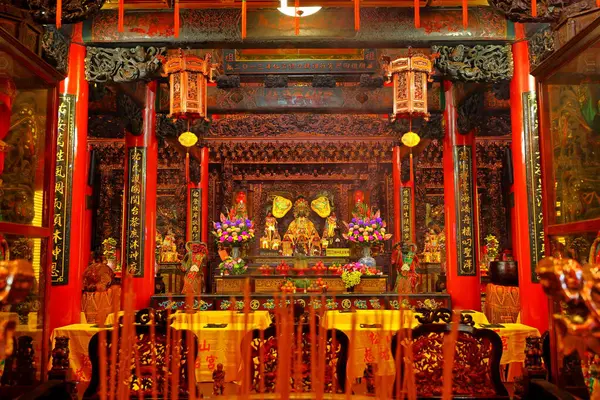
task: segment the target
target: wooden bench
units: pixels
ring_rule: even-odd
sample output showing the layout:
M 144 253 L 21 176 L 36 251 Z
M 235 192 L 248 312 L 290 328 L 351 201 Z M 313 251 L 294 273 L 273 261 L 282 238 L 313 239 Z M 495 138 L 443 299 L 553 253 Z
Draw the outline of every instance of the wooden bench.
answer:
M 304 306 L 294 306 L 294 325 L 290 328 L 291 336 L 279 337 L 275 323 L 264 330 L 256 329 L 250 332 L 241 345 L 245 371 L 244 378 L 250 377 L 250 390 L 259 393 L 263 392 L 272 393 L 276 391 L 276 385 L 279 363 L 280 345 L 290 347 L 290 381 L 290 390 L 294 392 L 307 392 L 314 391 L 312 379 L 312 370 L 319 365 L 312 365 L 313 360 L 317 360 L 325 354 L 324 371 L 319 371 L 319 378 L 324 380 L 324 391 L 331 393 L 343 393 L 346 389 L 347 377 L 346 373 L 349 347 L 349 339 L 342 331 L 335 329 L 326 329 L 324 339 L 319 338 L 320 324 L 317 316 L 314 324 L 316 332 L 314 343 L 316 348 L 312 357 L 311 331 L 308 314 L 304 312 Z M 299 355 L 301 360 L 300 372 L 296 368 Z M 298 347 L 298 332 L 300 332 L 300 351 Z
M 459 326 L 454 358 L 452 389 L 453 398 L 466 398 L 470 399 L 489 398 L 508 399 L 508 393 L 501 380 L 500 371 L 500 362 L 502 355 L 502 341 L 498 334 L 491 330 L 474 328 L 474 324 L 470 315 L 462 313 Z M 447 309 L 438 309 L 431 311 L 425 311 L 422 317 L 416 317 L 421 324 L 412 330 L 413 365 L 415 377 L 415 387 L 419 398 L 432 398 L 441 397 L 443 388 L 444 348 L 444 337 L 450 333 L 452 328 L 450 324 L 453 313 Z M 391 345 L 392 355 L 396 357 L 401 335 L 399 331 L 392 339 Z M 401 362 L 401 368 L 397 371 L 395 389 L 403 382 L 405 371 Z
M 129 392 L 131 398 L 150 397 L 155 390 L 158 398 L 164 398 L 166 384 L 172 388 L 171 380 L 174 373 L 178 375 L 178 398 L 188 398 L 188 387 L 196 388 L 195 373 L 188 374 L 188 362 L 191 362 L 195 372 L 195 362 L 198 350 L 198 339 L 191 331 L 172 329 L 166 315 L 166 310 L 145 309 L 136 313 L 133 336 L 134 340 L 129 360 L 126 364 L 127 371 L 125 376 L 131 376 Z M 100 397 L 100 380 L 101 368 L 104 367 L 106 372 L 106 389 L 108 393 L 111 387 L 110 376 L 111 367 L 110 362 L 110 357 L 112 346 L 112 331 L 107 330 L 105 336 L 106 366 L 101 365 L 100 358 L 100 333 L 96 333 L 92 338 L 88 348 L 92 369 L 92 375 L 90 383 L 84 394 L 83 399 L 94 399 Z M 121 353 L 126 343 L 126 338 L 122 338 L 123 331 L 122 318 L 120 316 L 118 328 L 117 360 L 121 360 Z M 119 376 L 119 366 L 117 362 L 115 376 Z M 152 326 L 154 330 L 154 338 L 152 341 Z M 154 325 L 150 324 L 154 315 Z M 193 343 L 188 343 L 190 336 Z M 169 332 L 169 342 L 166 340 Z

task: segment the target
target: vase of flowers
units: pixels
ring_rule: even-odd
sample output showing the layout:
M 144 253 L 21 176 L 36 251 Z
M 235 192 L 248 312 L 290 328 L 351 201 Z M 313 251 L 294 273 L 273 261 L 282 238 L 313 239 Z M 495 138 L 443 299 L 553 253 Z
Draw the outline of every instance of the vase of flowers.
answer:
M 235 259 L 232 257 L 228 257 L 219 264 L 219 268 L 222 275 L 239 275 L 244 274 L 247 270 L 247 266 L 245 262 L 240 258 Z
M 240 247 L 252 241 L 255 236 L 253 222 L 249 219 L 244 219 L 240 218 L 236 219 L 230 219 L 221 214 L 221 221 L 213 223 L 214 227 L 213 234 L 216 238 L 218 244 L 224 247 Z
M 380 216 L 380 212 L 378 210 L 373 216 L 367 215 L 363 218 L 355 216 L 348 225 L 348 232 L 344 236 L 347 240 L 357 246 L 362 247 L 362 257 L 359 262 L 369 267 L 375 267 L 376 263 L 374 258 L 371 255 L 371 247 L 375 245 L 382 245 L 384 241 L 391 238 L 391 234 L 386 232 L 386 225 Z
M 360 262 L 350 263 L 340 267 L 341 273 L 341 278 L 348 292 L 353 292 L 355 287 L 361 283 L 361 277 L 364 275 L 381 275 L 382 273 L 375 268 L 368 266 Z

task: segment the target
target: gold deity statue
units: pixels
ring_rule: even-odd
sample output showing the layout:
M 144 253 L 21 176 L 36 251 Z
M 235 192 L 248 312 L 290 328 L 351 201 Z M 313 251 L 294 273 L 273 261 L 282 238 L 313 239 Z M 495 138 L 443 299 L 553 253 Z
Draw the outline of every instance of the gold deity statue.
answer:
M 319 238 L 319 236 L 313 222 L 308 219 L 308 217 L 310 210 L 309 204 L 306 199 L 300 198 L 295 202 L 293 210 L 295 218 L 288 227 L 286 234 L 290 238 L 292 245 L 296 252 L 307 254 L 309 254 L 312 242 L 315 238 Z
M 177 244 L 173 233 L 169 231 L 164 237 L 161 244 L 160 248 L 160 252 L 159 263 L 174 263 L 178 262 Z
M 278 250 L 281 242 L 281 238 L 278 231 L 278 224 L 277 219 L 270 211 L 265 218 L 265 226 L 264 235 L 261 239 L 261 248 L 265 249 Z
M 335 235 L 335 232 L 338 226 L 337 222 L 337 218 L 335 212 L 332 212 L 326 219 L 325 223 L 325 227 L 323 235 L 323 242 L 327 241 L 328 245 L 332 243 Z

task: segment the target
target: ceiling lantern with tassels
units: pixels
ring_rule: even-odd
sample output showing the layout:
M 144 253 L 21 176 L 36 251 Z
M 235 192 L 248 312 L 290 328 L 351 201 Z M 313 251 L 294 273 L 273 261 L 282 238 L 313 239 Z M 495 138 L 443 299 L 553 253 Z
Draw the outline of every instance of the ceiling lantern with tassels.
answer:
M 207 53 L 204 59 L 194 55 L 186 55 L 180 48 L 178 57 L 169 57 L 163 67 L 163 75 L 169 77 L 170 95 L 170 118 L 191 120 L 207 118 L 207 83 L 213 81 L 213 73 L 216 69 L 217 65 L 211 63 L 211 55 Z
M 417 118 L 421 117 L 428 121 L 429 116 L 427 104 L 427 84 L 432 81 L 431 77 L 433 69 L 433 60 L 437 55 L 412 54 L 410 48 L 407 56 L 397 58 L 392 61 L 388 57 L 384 57 L 383 64 L 384 74 L 388 80 L 393 82 L 393 100 L 393 113 L 391 117 L 392 121 L 398 118 L 407 119 Z

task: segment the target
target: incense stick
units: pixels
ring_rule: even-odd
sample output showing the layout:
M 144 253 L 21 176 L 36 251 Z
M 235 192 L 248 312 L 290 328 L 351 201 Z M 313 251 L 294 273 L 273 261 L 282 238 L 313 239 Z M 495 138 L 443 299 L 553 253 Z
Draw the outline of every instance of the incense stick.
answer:
M 156 341 L 155 343 L 156 337 L 155 327 L 156 321 L 155 314 L 153 311 L 150 316 L 150 345 L 152 368 L 152 398 L 153 400 L 157 399 L 158 395 L 157 367 L 157 360 Z M 167 325 L 169 322 L 167 320 Z
M 316 383 L 316 400 L 322 400 L 324 396 L 325 382 L 325 370 L 326 348 L 326 338 L 327 332 L 325 324 L 326 308 L 325 297 L 322 293 L 321 300 L 321 307 L 319 311 L 321 317 L 319 327 L 318 347 L 317 360 L 318 367 L 316 375 L 318 380 Z
M 194 299 L 193 294 L 189 293 L 186 297 L 186 316 L 188 320 L 186 324 L 182 324 L 182 327 L 185 328 L 186 335 L 187 359 L 186 358 L 187 366 L 188 392 L 189 399 L 196 400 L 195 375 L 195 358 L 196 358 L 194 342 L 194 336 L 192 331 L 193 327 L 193 320 L 194 312 L 193 307 Z M 188 311 L 191 315 L 187 315 Z M 183 351 L 183 346 L 181 350 Z
M 170 381 L 170 373 L 169 375 L 170 368 L 169 363 L 171 356 L 171 325 L 170 323 L 171 319 L 171 315 L 172 307 L 171 309 L 172 299 L 170 292 L 168 296 L 169 307 L 167 309 L 166 337 L 165 340 L 165 354 L 163 370 L 166 375 L 164 377 L 164 388 L 163 399 L 169 399 Z
M 460 312 L 454 311 L 452 318 L 451 329 L 450 333 L 444 336 L 443 351 L 444 362 L 443 371 L 443 383 L 442 400 L 450 400 L 452 397 L 452 381 L 454 361 L 455 349 L 458 336 L 458 328 L 460 317 Z
M 315 303 L 314 300 L 314 296 L 311 295 L 309 305 L 309 322 L 310 344 L 310 371 L 311 391 L 315 392 L 316 374 L 316 370 L 317 366 L 316 361 L 316 355 L 317 351 L 316 344 L 316 330 L 315 311 L 314 307 Z
M 242 340 L 244 344 L 243 355 L 244 358 L 242 362 L 245 367 L 243 368 L 242 385 L 242 397 L 247 398 L 250 393 L 250 377 L 249 373 L 250 369 L 248 367 L 250 363 L 250 350 L 249 343 L 245 340 L 249 332 L 248 325 L 249 321 L 250 305 L 250 281 L 248 278 L 245 280 L 244 293 L 244 322 Z

